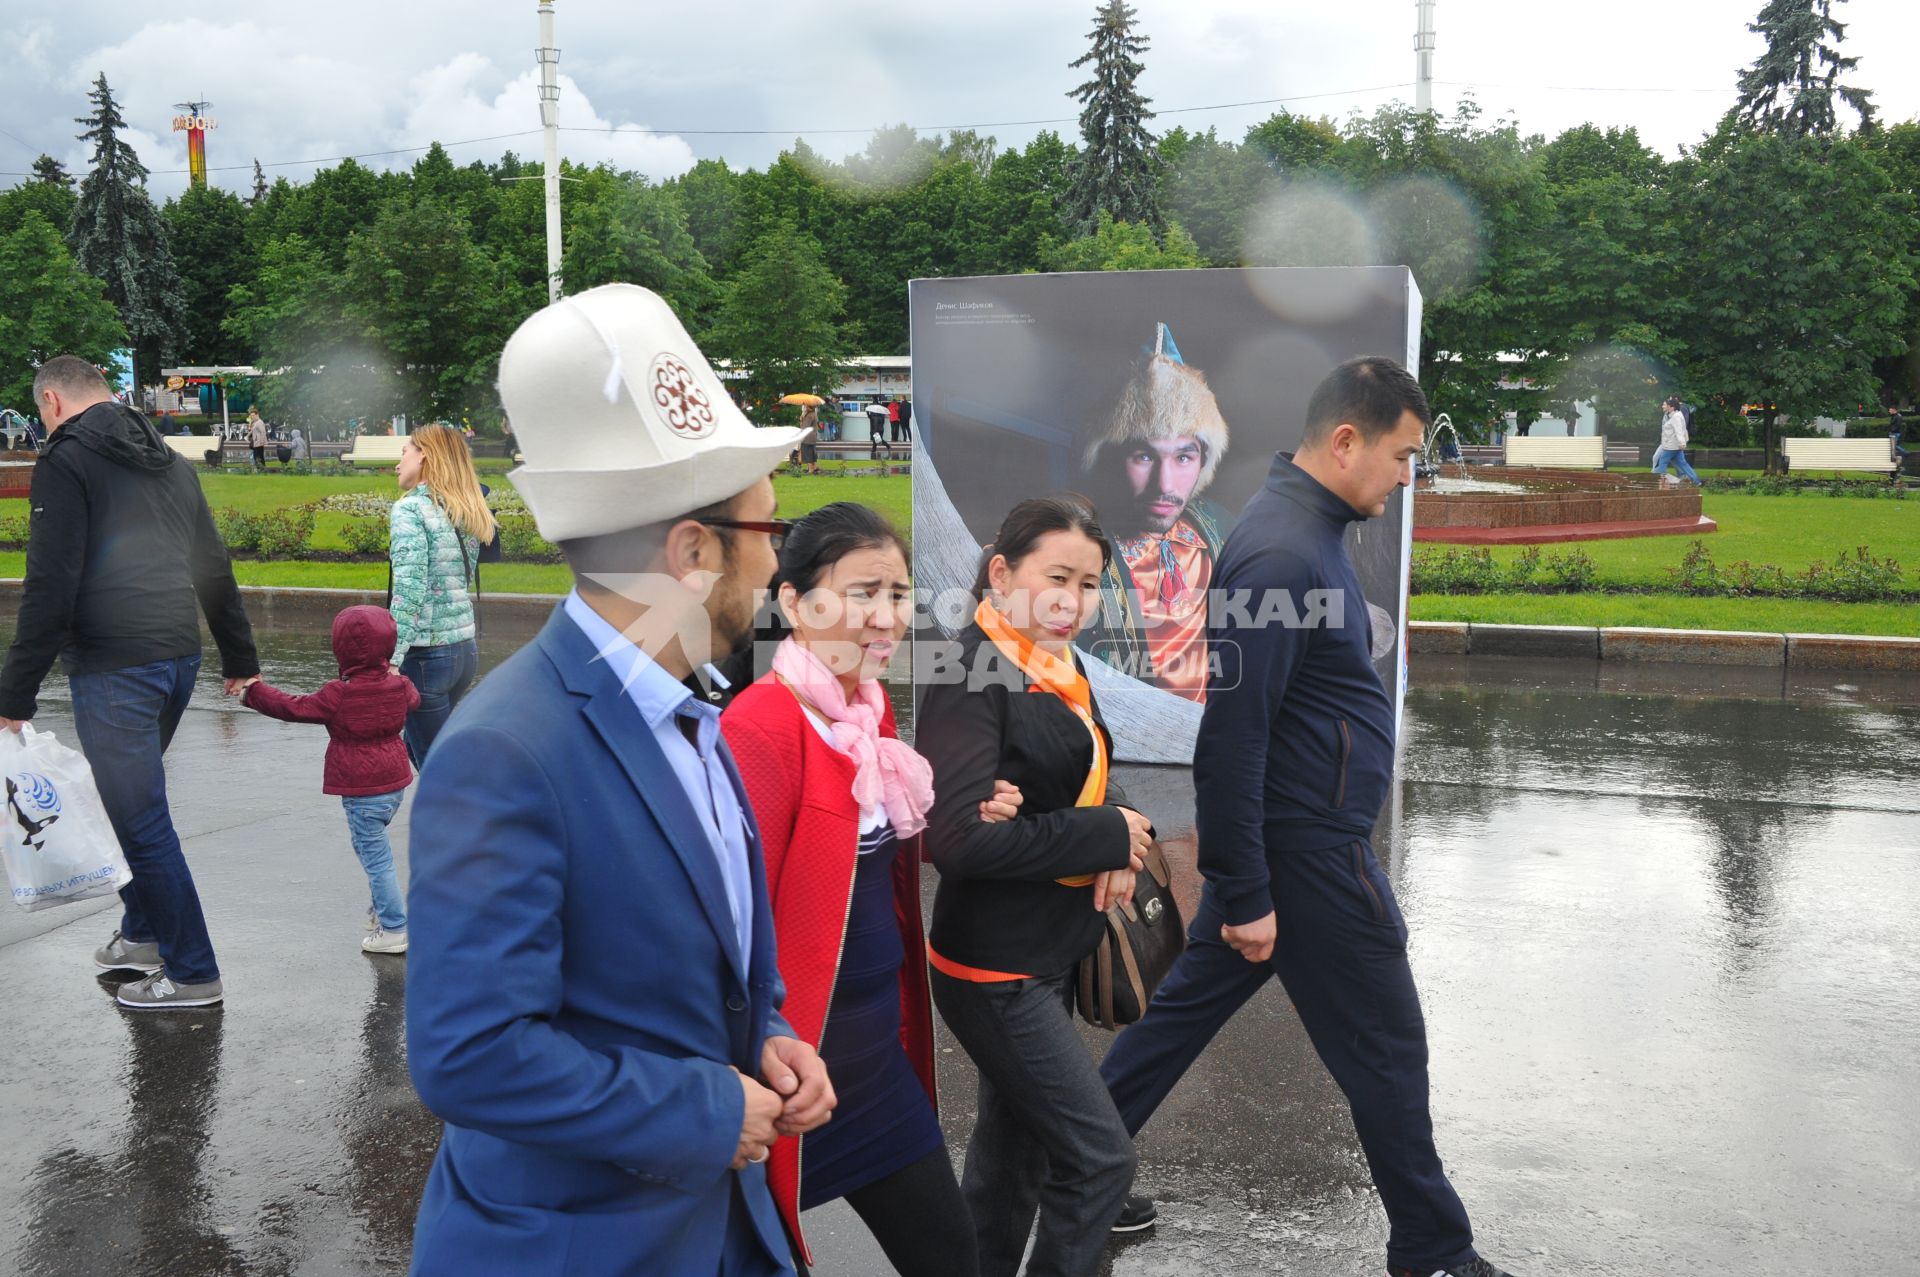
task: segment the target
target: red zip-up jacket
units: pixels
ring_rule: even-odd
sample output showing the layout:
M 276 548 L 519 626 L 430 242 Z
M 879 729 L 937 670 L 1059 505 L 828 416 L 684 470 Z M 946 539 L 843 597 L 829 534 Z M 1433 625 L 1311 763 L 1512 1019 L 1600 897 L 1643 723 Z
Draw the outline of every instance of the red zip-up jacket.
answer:
M 333 620 L 331 638 L 342 676 L 309 695 L 291 695 L 262 682 L 250 685 L 242 698 L 251 709 L 284 721 L 325 724 L 330 738 L 325 758 L 323 792 L 334 795 L 363 796 L 390 793 L 410 785 L 413 773 L 401 733 L 408 713 L 418 706 L 421 697 L 412 682 L 388 669 L 398 636 L 393 615 L 382 607 L 359 605 L 343 609 Z

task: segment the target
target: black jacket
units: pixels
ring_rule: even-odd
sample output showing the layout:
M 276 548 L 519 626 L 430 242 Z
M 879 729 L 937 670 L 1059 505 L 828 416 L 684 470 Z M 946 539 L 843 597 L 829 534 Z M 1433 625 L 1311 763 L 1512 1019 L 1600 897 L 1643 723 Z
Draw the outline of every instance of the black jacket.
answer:
M 1033 976 L 1055 976 L 1092 951 L 1103 933 L 1103 917 L 1092 908 L 1091 886 L 1066 887 L 1054 879 L 1127 867 L 1131 837 L 1119 807 L 1132 805 L 1111 778 L 1104 807 L 1075 807 L 1091 766 L 1093 743 L 1084 723 L 1056 695 L 1031 693 L 1027 678 L 973 625 L 959 636 L 952 658 L 935 663 L 955 677 L 934 676 L 915 716 L 915 746 L 932 765 L 935 799 L 925 836 L 927 852 L 940 874 L 929 941 L 939 955 L 967 966 Z M 1016 821 L 988 824 L 981 819 L 977 805 L 990 797 L 997 777 L 1020 787 L 1024 801 Z
M 1342 535 L 1362 515 L 1294 464 L 1290 454 L 1278 454 L 1262 491 L 1248 504 L 1226 542 L 1209 599 L 1209 649 L 1217 661 L 1194 752 L 1198 862 L 1230 924 L 1245 925 L 1273 911 L 1267 855 L 1325 849 L 1370 836 L 1391 787 L 1395 756 L 1394 706 L 1372 662 L 1370 615 Z
M 116 403 L 102 403 L 86 409 L 54 432 L 33 472 L 26 579 L 13 642 L 0 675 L 0 718 L 29 719 L 37 712 L 36 693 L 57 655 L 69 674 L 102 672 L 200 653 L 202 644 L 195 600 L 206 613 L 228 679 L 260 673 L 254 642 L 226 551 L 195 474 L 140 413 Z

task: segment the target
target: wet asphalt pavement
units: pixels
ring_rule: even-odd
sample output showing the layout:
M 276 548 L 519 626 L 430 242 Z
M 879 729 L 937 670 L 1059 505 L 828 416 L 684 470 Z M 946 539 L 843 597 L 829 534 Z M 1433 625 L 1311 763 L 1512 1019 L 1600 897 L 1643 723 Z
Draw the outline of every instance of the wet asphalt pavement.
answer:
M 1883 676 L 1421 658 L 1408 701 L 1404 778 L 1375 842 L 1401 897 L 1429 1024 L 1437 1140 L 1486 1252 L 1525 1276 L 1910 1271 L 1920 1250 L 1920 931 L 1920 686 Z M 336 800 L 318 793 L 324 731 L 273 723 L 226 703 L 208 679 L 168 758 L 174 810 L 208 913 L 230 1000 L 223 1010 L 143 1015 L 119 1010 L 89 961 L 118 918 L 109 900 L 0 919 L 0 1273 L 36 1276 L 404 1273 L 415 1204 L 440 1132 L 408 1085 L 403 1047 L 404 962 L 359 953 L 366 889 Z M 1377 1274 L 1385 1227 L 1344 1109 L 1278 988 L 1271 985 L 1234 1020 L 1142 1134 L 1140 1188 L 1161 1202 L 1158 1229 L 1112 1248 L 1111 1274 Z M 822 1274 L 889 1272 L 851 1212 L 828 1207 L 806 1217 Z M 1164 831 L 1191 829 L 1191 791 L 1184 771 L 1132 768 L 1121 778 Z M 307 691 L 329 673 L 323 639 L 265 633 L 270 676 Z M 956 1153 L 973 1115 L 969 1067 L 942 1038 L 943 1115 Z M 39 724 L 73 742 L 62 687 L 51 686 Z M 1183 903 L 1198 891 L 1190 840 L 1174 840 Z

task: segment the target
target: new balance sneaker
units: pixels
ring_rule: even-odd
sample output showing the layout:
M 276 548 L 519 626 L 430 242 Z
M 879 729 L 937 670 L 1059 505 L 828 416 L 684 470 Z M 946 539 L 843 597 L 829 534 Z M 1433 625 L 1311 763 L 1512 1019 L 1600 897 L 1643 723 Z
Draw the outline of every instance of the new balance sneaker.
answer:
M 131 970 L 150 974 L 162 970 L 162 962 L 156 942 L 134 943 L 125 939 L 117 929 L 108 943 L 94 952 L 95 966 L 102 971 Z
M 116 994 L 119 1005 L 142 1010 L 188 1009 L 218 1004 L 223 1001 L 223 989 L 220 980 L 196 984 L 176 984 L 163 972 L 157 972 L 140 980 L 122 985 Z
M 1422 1267 L 1414 1268 L 1390 1265 L 1387 1270 L 1389 1277 L 1514 1277 L 1509 1273 L 1482 1257 L 1476 1256 L 1460 1264 L 1446 1269 Z
M 1152 1199 L 1142 1195 L 1129 1194 L 1122 1212 L 1113 1225 L 1111 1231 L 1117 1234 L 1124 1234 L 1140 1232 L 1153 1227 L 1157 1219 L 1157 1209 Z
M 402 955 L 408 950 L 408 936 L 406 930 L 388 931 L 377 928 L 363 939 L 361 946 L 364 952 L 371 954 Z

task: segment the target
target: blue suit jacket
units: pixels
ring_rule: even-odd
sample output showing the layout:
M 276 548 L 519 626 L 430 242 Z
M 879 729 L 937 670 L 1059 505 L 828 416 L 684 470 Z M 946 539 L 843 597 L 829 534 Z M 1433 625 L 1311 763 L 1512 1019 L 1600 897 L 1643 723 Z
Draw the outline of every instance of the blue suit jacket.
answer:
M 558 610 L 537 638 L 483 680 L 436 741 L 413 806 L 407 1008 L 409 1063 L 418 1093 L 447 1126 L 419 1208 L 413 1274 L 659 1275 L 787 1272 L 789 1250 L 760 1166 L 731 1172 L 745 1105 L 733 1068 L 754 1077 L 765 1037 L 786 1029 L 757 829 L 747 817 L 755 905 L 751 969 L 744 970 L 719 868 L 689 800 L 641 715 L 576 624 Z

